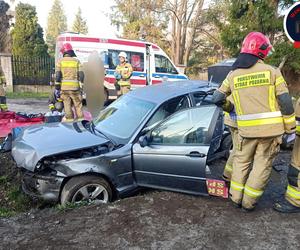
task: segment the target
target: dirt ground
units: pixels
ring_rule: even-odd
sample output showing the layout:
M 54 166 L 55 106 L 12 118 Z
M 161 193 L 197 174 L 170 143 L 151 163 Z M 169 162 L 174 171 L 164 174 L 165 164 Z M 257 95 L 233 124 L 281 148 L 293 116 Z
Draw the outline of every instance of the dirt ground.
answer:
M 273 175 L 268 187 L 255 212 L 245 213 L 239 209 L 233 208 L 228 200 L 214 197 L 199 197 L 163 191 L 148 191 L 138 195 L 108 204 L 97 206 L 87 206 L 74 209 L 68 209 L 61 211 L 56 208 L 36 209 L 13 217 L 0 219 L 0 249 L 121 249 L 254 249 L 300 249 L 300 215 L 283 215 L 272 210 L 272 202 L 284 193 L 284 185 L 287 168 L 285 163 L 289 161 L 290 151 L 285 151 L 280 153 L 274 165 L 277 171 L 273 171 Z M 225 160 L 218 160 L 213 163 L 213 168 L 220 169 L 224 167 Z
M 254 212 L 246 214 L 239 209 L 233 208 L 228 200 L 214 197 L 200 197 L 170 192 L 149 190 L 135 196 L 99 206 L 85 206 L 80 208 L 60 210 L 55 207 L 40 209 L 36 208 L 14 216 L 0 219 L 0 249 L 300 249 L 300 214 L 294 215 L 279 214 L 272 209 L 273 202 L 283 194 L 286 181 L 287 166 L 290 160 L 290 151 L 282 151 L 274 163 L 272 177 L 267 189 Z M 18 182 L 17 173 L 9 155 L 0 155 L 0 177 L 5 174 L 10 173 L 14 181 Z M 225 164 L 225 159 L 218 159 L 211 166 L 214 172 L 220 173 Z M 2 205 L 6 202 L 1 199 Z

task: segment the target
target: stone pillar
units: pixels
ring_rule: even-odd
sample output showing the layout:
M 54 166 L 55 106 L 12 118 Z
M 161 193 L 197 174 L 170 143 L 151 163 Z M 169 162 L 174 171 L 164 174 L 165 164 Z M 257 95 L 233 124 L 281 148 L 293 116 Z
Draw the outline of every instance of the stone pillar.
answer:
M 0 63 L 6 79 L 6 91 L 9 92 L 13 92 L 13 84 L 12 67 L 12 55 L 8 53 L 0 53 Z

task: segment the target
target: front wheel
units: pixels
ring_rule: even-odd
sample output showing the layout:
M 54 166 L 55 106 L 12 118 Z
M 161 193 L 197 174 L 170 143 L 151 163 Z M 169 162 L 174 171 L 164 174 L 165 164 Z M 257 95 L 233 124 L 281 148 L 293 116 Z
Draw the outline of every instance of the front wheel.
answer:
M 60 200 L 62 205 L 65 205 L 67 203 L 76 203 L 85 202 L 97 204 L 110 202 L 112 199 L 112 190 L 109 184 L 106 180 L 101 177 L 93 176 L 78 176 L 70 179 L 65 185 L 61 193 L 61 198 Z

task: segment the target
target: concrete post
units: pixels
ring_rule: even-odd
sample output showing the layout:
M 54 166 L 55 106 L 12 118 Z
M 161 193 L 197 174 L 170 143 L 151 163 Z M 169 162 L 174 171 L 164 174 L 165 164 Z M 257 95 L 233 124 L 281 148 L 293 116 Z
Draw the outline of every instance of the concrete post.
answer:
M 12 66 L 12 55 L 8 53 L 0 53 L 0 63 L 5 76 L 7 85 L 6 87 L 6 91 L 9 92 L 13 92 L 13 83 Z

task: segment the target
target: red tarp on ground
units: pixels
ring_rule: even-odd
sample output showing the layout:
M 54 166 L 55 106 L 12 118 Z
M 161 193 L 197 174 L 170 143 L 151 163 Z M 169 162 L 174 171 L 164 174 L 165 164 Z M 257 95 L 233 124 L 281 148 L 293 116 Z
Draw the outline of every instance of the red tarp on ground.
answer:
M 5 137 L 10 133 L 13 128 L 20 127 L 28 126 L 36 124 L 40 124 L 44 122 L 44 116 L 42 115 L 38 117 L 28 118 L 17 114 L 14 112 L 8 111 L 6 112 L 0 112 L 0 138 Z
M 18 127 L 31 126 L 31 125 L 44 123 L 45 118 L 44 115 L 39 116 L 37 117 L 33 117 L 31 118 L 19 115 L 14 112 L 10 111 L 6 111 L 8 112 L 0 112 L 0 138 L 5 137 L 10 133 L 12 129 Z M 84 111 L 84 116 L 85 120 L 91 121 L 92 120 L 92 116 L 90 112 Z

